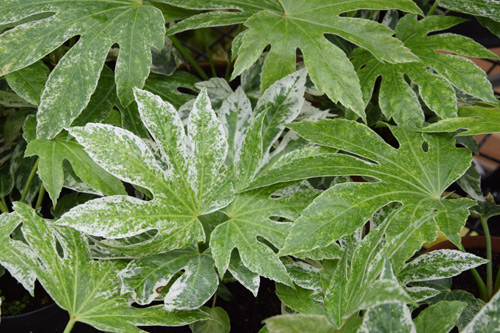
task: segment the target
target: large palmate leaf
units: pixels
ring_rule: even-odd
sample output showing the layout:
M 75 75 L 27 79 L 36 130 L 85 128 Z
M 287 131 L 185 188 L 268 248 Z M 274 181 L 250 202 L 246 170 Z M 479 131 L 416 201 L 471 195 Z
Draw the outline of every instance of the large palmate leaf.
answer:
M 83 147 L 73 140 L 64 136 L 59 136 L 53 140 L 41 139 L 37 139 L 29 142 L 25 152 L 25 156 L 39 156 L 38 174 L 41 179 L 55 206 L 64 183 L 65 178 L 63 164 L 65 160 L 69 161 L 75 174 L 82 180 L 104 195 L 126 194 L 125 190 L 121 181 L 108 173 L 96 164 L 83 149 Z
M 166 308 L 170 311 L 175 309 L 184 310 L 199 308 L 210 299 L 217 289 L 218 283 L 218 278 L 214 268 L 214 261 L 209 252 L 199 253 L 194 247 L 170 252 L 142 257 L 131 262 L 120 274 L 122 282 L 122 291 L 132 292 L 135 300 L 140 304 L 149 304 L 159 296 L 160 292 L 173 278 L 178 272 L 183 271 L 183 275 L 174 282 L 170 287 L 164 298 Z
M 229 217 L 227 221 L 215 228 L 211 235 L 210 245 L 220 276 L 224 274 L 229 266 L 232 251 L 236 248 L 241 258 L 242 263 L 251 271 L 268 278 L 290 285 L 291 281 L 284 266 L 271 247 L 265 243 L 268 242 L 278 249 L 282 246 L 292 223 L 275 221 L 279 218 L 285 218 L 289 220 L 297 219 L 302 209 L 306 207 L 319 192 L 304 184 L 283 188 L 283 185 L 250 191 L 237 195 L 234 201 L 222 211 Z
M 78 232 L 70 228 L 56 226 L 52 223 L 43 219 L 36 215 L 35 211 L 25 204 L 16 203 L 15 208 L 23 223 L 22 230 L 24 236 L 31 249 L 30 254 L 34 261 L 31 267 L 35 272 L 37 278 L 45 289 L 58 305 L 69 312 L 71 326 L 76 322 L 85 322 L 101 330 L 117 332 L 141 332 L 136 325 L 152 325 L 179 326 L 207 318 L 205 313 L 198 311 L 179 311 L 167 312 L 160 306 L 139 309 L 129 306 L 129 295 L 120 293 L 120 281 L 116 274 L 125 265 L 117 261 L 96 261 L 92 259 L 85 238 Z M 21 242 L 16 240 L 14 244 L 4 245 L 14 247 L 25 245 Z M 19 267 L 24 264 L 19 262 Z
M 123 181 L 146 188 L 152 192 L 154 199 L 150 201 L 143 201 L 129 196 L 114 196 L 90 201 L 69 211 L 59 220 L 59 224 L 68 225 L 92 235 L 113 239 L 134 236 L 154 229 L 158 232 L 155 237 L 129 250 L 131 255 L 136 256 L 149 251 L 162 251 L 185 247 L 189 244 L 205 240 L 205 235 L 198 217 L 217 210 L 229 204 L 233 197 L 232 187 L 224 163 L 227 153 L 227 140 L 222 124 L 216 119 L 205 91 L 199 95 L 190 114 L 186 133 L 178 113 L 172 105 L 164 102 L 158 97 L 146 91 L 136 90 L 136 98 L 143 121 L 156 142 L 155 154 L 145 142 L 126 130 L 107 125 L 97 124 L 89 124 L 82 128 L 71 128 L 70 132 L 100 166 Z
M 324 92 L 334 101 L 339 101 L 344 105 L 352 109 L 359 115 L 364 117 L 364 110 L 359 83 L 352 65 L 342 50 L 327 40 L 325 34 L 331 34 L 339 36 L 370 51 L 380 60 L 395 63 L 419 60 L 396 39 L 392 38 L 393 30 L 372 21 L 356 18 L 344 17 L 340 14 L 360 9 L 389 9 L 393 8 L 416 13 L 421 12 L 413 2 L 408 0 L 386 1 L 382 0 L 330 1 L 314 0 L 299 2 L 292 0 L 268 1 L 264 4 L 259 1 L 233 3 L 235 2 L 214 0 L 204 2 L 204 8 L 233 8 L 241 10 L 244 16 L 248 9 L 253 15 L 244 23 L 249 29 L 239 35 L 233 44 L 233 55 L 237 57 L 232 77 L 234 78 L 250 67 L 259 58 L 266 46 L 271 45 L 271 49 L 265 61 L 261 76 L 261 91 L 267 89 L 271 84 L 296 70 L 296 53 L 299 48 L 304 56 L 304 61 L 312 80 L 320 91 Z M 173 33 L 189 27 L 189 22 L 179 29 L 168 32 Z M 236 14 L 218 14 L 219 17 Z M 173 4 L 180 5 L 180 1 L 172 1 Z M 200 26 L 195 24 L 190 27 Z
M 473 201 L 465 199 L 450 200 L 441 198 L 444 191 L 469 168 L 472 158 L 470 152 L 465 149 L 455 147 L 455 138 L 446 134 L 431 135 L 413 132 L 394 127 L 389 127 L 399 143 L 399 148 L 395 148 L 383 141 L 381 137 L 364 125 L 348 120 L 337 119 L 296 123 L 288 125 L 302 137 L 324 146 L 341 149 L 349 154 L 340 153 L 334 154 L 317 152 L 313 154 L 307 149 L 300 150 L 285 157 L 254 182 L 260 186 L 266 184 L 310 177 L 333 175 L 360 175 L 373 177 L 378 180 L 365 183 L 355 182 L 339 184 L 327 190 L 308 207 L 294 225 L 282 250 L 282 254 L 291 254 L 324 247 L 359 228 L 380 208 L 391 202 L 401 202 L 405 208 L 399 213 L 406 218 L 413 219 L 430 213 L 440 230 L 456 244 L 460 243 L 459 232 L 468 214 L 468 208 L 473 205 Z M 394 224 L 391 228 L 391 233 L 396 234 L 406 222 L 402 217 L 399 224 Z M 433 228 L 418 237 L 434 239 L 437 227 Z M 422 244 L 414 243 L 415 251 Z
M 495 101 L 492 88 L 485 72 L 471 61 L 462 57 L 436 51 L 446 51 L 465 56 L 489 58 L 498 58 L 495 54 L 468 38 L 463 36 L 447 33 L 427 35 L 432 32 L 449 28 L 465 20 L 455 17 L 431 16 L 418 21 L 416 15 L 408 14 L 398 22 L 395 35 L 422 61 L 416 62 L 392 64 L 378 60 L 365 50 L 359 48 L 353 52 L 353 62 L 358 71 L 365 103 L 370 101 L 377 78 L 382 75 L 382 81 L 379 94 L 379 103 L 382 111 L 388 119 L 393 118 L 399 125 L 420 126 L 424 120 L 424 114 L 417 95 L 406 81 L 405 76 L 418 86 L 419 95 L 425 104 L 440 117 L 444 119 L 456 117 L 457 111 L 457 101 L 455 87 L 471 95 L 487 101 Z
M 86 106 L 96 86 L 108 52 L 112 45 L 116 43 L 121 47 L 115 70 L 118 96 L 125 106 L 133 101 L 132 87 L 142 87 L 152 65 L 151 46 L 159 50 L 163 48 L 165 29 L 163 16 L 160 10 L 139 0 L 86 0 L 82 1 L 40 0 L 5 0 L 0 5 L 0 24 L 14 22 L 42 13 L 52 13 L 48 17 L 24 23 L 0 35 L 0 75 L 11 73 L 30 65 L 55 49 L 74 36 L 79 36 L 78 41 L 59 62 L 49 77 L 40 102 L 37 129 L 38 138 L 52 138 L 73 121 Z

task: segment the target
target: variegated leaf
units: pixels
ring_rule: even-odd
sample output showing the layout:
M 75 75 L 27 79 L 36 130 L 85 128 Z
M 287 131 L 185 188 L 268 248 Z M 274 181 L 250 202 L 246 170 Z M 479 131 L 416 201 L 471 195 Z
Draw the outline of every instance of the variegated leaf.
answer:
M 194 104 L 188 123 L 188 130 L 186 134 L 178 113 L 171 104 L 165 103 L 157 96 L 145 91 L 136 90 L 136 96 L 143 121 L 156 142 L 160 156 L 155 156 L 148 145 L 128 131 L 108 125 L 90 124 L 83 128 L 73 128 L 69 131 L 86 150 L 96 163 L 112 174 L 124 181 L 150 190 L 155 198 L 149 202 L 130 197 L 120 196 L 107 197 L 88 202 L 71 210 L 57 222 L 62 225 L 68 225 L 92 235 L 114 239 L 135 236 L 148 231 L 157 230 L 158 234 L 152 238 L 134 245 L 124 246 L 123 250 L 131 256 L 137 256 L 147 251 L 160 252 L 177 248 L 183 248 L 192 243 L 205 240 L 203 229 L 198 217 L 219 209 L 229 204 L 233 197 L 232 186 L 224 164 L 227 153 L 227 141 L 222 124 L 218 122 L 205 92 L 201 93 Z
M 30 103 L 34 105 L 40 105 L 40 99 L 49 75 L 49 68 L 41 61 L 37 61 L 31 65 L 20 70 L 6 75 L 7 82 L 13 91 Z
M 449 332 L 456 324 L 466 304 L 459 301 L 454 301 L 450 302 L 446 301 L 442 301 L 425 309 L 414 319 L 415 326 L 417 330 L 417 333 L 438 332 Z
M 267 329 L 269 333 L 301 332 L 308 332 L 323 333 L 336 333 L 341 331 L 336 329 L 326 316 L 322 315 L 300 314 L 293 314 L 291 315 L 281 315 L 269 318 L 264 321 Z
M 165 307 L 168 311 L 177 310 L 190 310 L 197 309 L 209 300 L 218 288 L 218 277 L 215 271 L 213 259 L 209 253 L 200 253 L 193 248 L 182 249 L 169 252 L 142 257 L 131 262 L 119 275 L 122 282 L 122 292 L 131 292 L 138 304 L 149 304 L 156 299 L 167 285 L 172 282 L 164 298 Z M 181 276 L 173 281 L 174 276 L 180 271 L 184 272 Z
M 136 326 L 154 325 L 173 326 L 184 325 L 199 320 L 207 319 L 207 315 L 200 311 L 182 311 L 166 312 L 160 305 L 146 308 L 134 308 L 129 305 L 129 295 L 121 295 L 120 290 L 120 282 L 116 274 L 125 266 L 118 261 L 96 261 L 91 258 L 85 239 L 81 234 L 70 228 L 57 226 L 37 216 L 34 210 L 25 204 L 15 203 L 15 211 L 21 218 L 23 222 L 23 234 L 31 249 L 33 255 L 37 260 L 32 267 L 40 283 L 57 304 L 69 313 L 71 326 L 76 322 L 84 322 L 102 330 L 118 332 L 142 332 Z M 58 248 L 62 249 L 62 254 L 58 254 Z M 15 246 L 19 246 L 20 241 L 16 241 Z
M 363 317 L 363 322 L 360 328 L 357 332 L 360 333 L 390 332 L 407 333 L 417 333 L 416 329 L 412 319 L 411 313 L 406 304 L 400 303 L 395 303 L 391 304 L 384 304 L 367 310 Z
M 492 298 L 476 315 L 470 323 L 466 326 L 462 332 L 467 333 L 481 333 L 498 332 L 500 327 L 500 292 L 497 292 Z

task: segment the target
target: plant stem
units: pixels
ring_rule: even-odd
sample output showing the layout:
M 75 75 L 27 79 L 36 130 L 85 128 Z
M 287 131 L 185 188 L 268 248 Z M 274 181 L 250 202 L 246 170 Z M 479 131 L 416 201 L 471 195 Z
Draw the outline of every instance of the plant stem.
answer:
M 23 203 L 26 197 L 30 186 L 38 168 L 39 159 L 37 159 L 32 169 L 28 179 L 25 185 L 23 192 L 19 201 Z
M 70 333 L 73 328 L 74 324 L 75 326 L 76 321 L 74 321 L 74 320 L 70 318 L 70 319 L 65 328 L 63 333 Z
M 9 213 L 9 212 L 4 196 L 0 196 L 1 201 L 0 202 L 0 211 L 3 213 Z
M 483 301 L 488 302 L 488 298 L 486 286 L 484 282 L 479 274 L 475 268 L 471 268 L 470 271 L 475 282 L 479 290 L 480 297 Z M 466 252 L 465 248 L 460 243 L 460 248 L 459 248 L 462 252 Z
M 41 185 L 37 200 L 35 207 L 35 210 L 37 210 L 42 204 L 44 197 L 45 193 L 45 189 L 43 185 Z
M 207 75 L 201 68 L 189 52 L 180 42 L 175 36 L 170 36 L 170 38 L 175 47 L 177 48 L 186 59 L 194 68 L 198 73 L 204 80 L 209 80 L 209 78 Z
M 207 30 L 203 31 L 202 32 L 202 37 L 205 48 L 210 66 L 211 67 L 212 77 L 217 77 L 217 75 L 214 63 L 209 45 L 207 40 L 206 31 Z
M 486 288 L 487 286 L 488 299 L 493 296 L 493 287 L 492 254 L 492 250 L 490 233 L 489 228 L 487 221 L 488 219 L 483 216 L 482 215 L 480 219 L 483 230 L 485 236 L 486 246 L 486 259 L 488 260 L 487 267 Z
M 496 278 L 494 286 L 494 294 L 496 294 L 500 288 L 500 268 L 497 272 Z
M 217 296 L 216 292 L 213 297 L 212 308 L 215 308 Z
M 432 6 L 427 13 L 426 16 L 429 16 L 433 14 L 437 8 L 439 4 L 439 0 L 436 0 Z

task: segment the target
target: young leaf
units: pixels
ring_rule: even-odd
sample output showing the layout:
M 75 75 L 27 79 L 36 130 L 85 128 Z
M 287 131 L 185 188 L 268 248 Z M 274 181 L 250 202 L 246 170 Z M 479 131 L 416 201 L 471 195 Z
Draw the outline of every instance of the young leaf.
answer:
M 175 250 L 167 253 L 145 256 L 130 262 L 124 270 L 119 274 L 122 281 L 122 292 L 131 292 L 138 304 L 149 304 L 159 296 L 161 289 L 167 285 L 179 271 L 185 272 L 170 287 L 164 299 L 167 311 L 178 310 L 191 310 L 199 308 L 209 300 L 218 288 L 218 278 L 214 268 L 214 262 L 210 254 L 206 252 L 201 254 L 193 248 L 188 248 L 181 250 Z
M 23 234 L 37 259 L 36 264 L 32 266 L 40 283 L 59 306 L 69 312 L 71 322 L 85 322 L 101 330 L 119 332 L 142 332 L 135 326 L 142 325 L 154 325 L 177 326 L 208 318 L 202 311 L 180 311 L 166 312 L 162 307 L 134 308 L 129 305 L 129 295 L 120 293 L 119 280 L 117 276 L 118 271 L 124 267 L 119 261 L 96 261 L 92 259 L 85 240 L 80 233 L 70 228 L 57 226 L 37 216 L 34 210 L 25 204 L 15 203 L 16 212 L 21 218 L 23 222 Z M 61 254 L 56 250 L 59 246 L 62 250 Z M 17 241 L 15 247 L 21 242 Z
M 127 247 L 130 255 L 137 256 L 146 251 L 161 252 L 177 248 L 183 248 L 190 244 L 204 240 L 205 236 L 198 216 L 215 211 L 229 204 L 233 197 L 232 187 L 224 163 L 227 152 L 227 140 L 221 124 L 217 121 L 205 91 L 200 94 L 189 117 L 187 135 L 177 112 L 172 105 L 164 102 L 158 97 L 146 91 L 136 90 L 136 96 L 143 121 L 156 142 L 159 150 L 159 156 L 155 156 L 149 147 L 140 139 L 128 131 L 108 125 L 90 124 L 82 128 L 73 128 L 69 131 L 85 149 L 98 165 L 122 180 L 147 189 L 153 193 L 154 199 L 150 201 L 143 201 L 132 197 L 118 196 L 107 197 L 88 202 L 71 210 L 57 222 L 62 225 L 68 225 L 93 235 L 114 239 L 135 236 L 147 231 L 158 230 L 158 235 L 146 242 Z M 164 165 L 169 165 L 166 171 Z
M 224 274 L 228 268 L 233 249 L 237 248 L 243 264 L 251 271 L 260 275 L 288 285 L 292 284 L 284 266 L 273 250 L 269 247 L 268 242 L 277 248 L 281 247 L 291 225 L 286 222 L 277 222 L 271 217 L 280 217 L 295 221 L 301 210 L 319 193 L 310 187 L 299 185 L 288 187 L 281 185 L 242 193 L 236 196 L 235 200 L 227 207 L 222 210 L 228 216 L 228 220 L 215 228 L 210 237 L 210 247 L 220 275 Z M 266 242 L 258 239 L 263 238 Z M 281 194 L 277 191 L 281 189 Z
M 458 130 L 462 130 L 455 135 L 460 136 L 467 136 L 471 135 L 495 133 L 500 132 L 500 110 L 484 107 L 475 106 L 473 107 L 460 107 L 458 113 L 459 118 L 448 119 L 444 119 L 436 123 L 429 125 L 419 130 L 422 132 L 432 133 L 449 132 L 453 132 Z
M 52 140 L 42 139 L 33 140 L 28 145 L 25 152 L 25 156 L 39 156 L 38 172 L 41 179 L 55 206 L 64 183 L 64 174 L 63 163 L 65 160 L 69 161 L 75 174 L 82 180 L 104 195 L 126 194 L 125 190 L 121 181 L 109 174 L 95 163 L 84 150 L 83 147 L 73 140 L 67 138 L 59 137 Z
M 454 138 L 448 135 L 424 135 L 395 127 L 389 127 L 400 144 L 398 150 L 384 142 L 381 137 L 364 125 L 352 121 L 337 119 L 289 124 L 289 127 L 306 139 L 324 146 L 340 149 L 363 158 L 342 154 L 325 154 L 314 160 L 315 166 L 310 170 L 309 156 L 303 159 L 296 159 L 293 163 L 294 169 L 299 170 L 304 166 L 304 171 L 300 177 L 312 177 L 332 175 L 362 175 L 376 178 L 378 182 L 339 184 L 325 191 L 307 208 L 293 226 L 282 250 L 281 254 L 292 254 L 324 247 L 359 228 L 380 208 L 392 202 L 401 202 L 406 208 L 399 213 L 405 213 L 409 218 L 426 215 L 428 211 L 443 233 L 456 244 L 460 243 L 459 233 L 468 215 L 468 209 L 474 202 L 466 199 L 447 200 L 441 198 L 442 193 L 469 168 L 472 158 L 466 149 L 456 148 Z M 281 178 L 288 181 L 296 178 L 296 173 L 289 178 L 285 171 Z M 427 230 L 427 238 L 437 231 Z M 273 175 L 273 183 L 278 179 Z M 407 223 L 401 220 L 401 226 Z
M 399 21 L 396 31 L 396 36 L 422 61 L 416 62 L 392 64 L 376 59 L 365 50 L 359 48 L 353 52 L 353 62 L 358 70 L 365 104 L 370 101 L 377 77 L 382 76 L 382 81 L 379 96 L 379 103 L 382 111 L 388 119 L 393 118 L 399 125 L 414 126 L 420 126 L 424 120 L 424 114 L 417 96 L 405 79 L 405 75 L 419 87 L 419 95 L 428 107 L 443 119 L 456 117 L 457 111 L 457 100 L 454 87 L 486 101 L 495 101 L 492 88 L 485 72 L 468 59 L 461 57 L 436 51 L 442 50 L 465 56 L 489 58 L 497 58 L 496 55 L 471 39 L 458 35 L 445 33 L 428 36 L 430 32 L 446 29 L 463 22 L 462 18 L 443 16 L 431 16 L 418 21 L 416 15 L 408 14 Z M 434 72 L 429 71 L 429 66 Z
M 281 301 L 288 307 L 293 310 L 304 314 L 319 315 L 325 315 L 325 310 L 323 306 L 322 306 L 311 297 L 313 291 L 302 288 L 297 286 L 293 289 L 285 285 L 280 284 L 276 283 L 276 294 Z
M 456 324 L 458 319 L 466 305 L 465 303 L 458 301 L 446 302 L 448 301 L 442 301 L 425 309 L 415 318 L 414 322 L 418 333 L 435 332 L 449 332 Z
M 6 0 L 0 6 L 0 24 L 19 21 L 35 14 L 51 12 L 51 16 L 19 25 L 0 36 L 0 75 L 11 73 L 28 66 L 54 50 L 72 37 L 79 36 L 79 40 L 59 62 L 49 77 L 41 99 L 37 121 L 37 137 L 51 139 L 74 120 L 87 105 L 96 85 L 110 47 L 116 43 L 121 47 L 115 70 L 118 96 L 125 106 L 133 101 L 132 87 L 142 87 L 148 74 L 152 63 L 151 46 L 159 50 L 164 46 L 165 23 L 161 11 L 138 0 L 107 1 L 103 0 L 74 1 L 44 0 Z
M 437 250 L 420 256 L 404 265 L 402 269 L 398 274 L 398 279 L 403 283 L 432 280 L 456 276 L 462 272 L 479 266 L 488 262 L 487 260 L 469 253 L 465 253 L 457 250 Z

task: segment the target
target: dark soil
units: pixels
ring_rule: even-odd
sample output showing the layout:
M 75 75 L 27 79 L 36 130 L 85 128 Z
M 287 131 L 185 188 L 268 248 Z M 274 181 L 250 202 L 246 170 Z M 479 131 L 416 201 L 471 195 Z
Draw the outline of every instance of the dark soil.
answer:
M 452 289 L 461 289 L 471 293 L 475 296 L 479 298 L 479 291 L 470 271 L 466 271 L 461 274 L 452 278 Z M 493 253 L 492 261 L 493 265 L 493 282 L 495 282 L 496 274 L 500 267 L 500 253 Z M 484 258 L 486 258 L 486 249 L 467 249 L 468 252 Z M 486 283 L 486 275 L 487 265 L 485 264 L 475 268 Z

